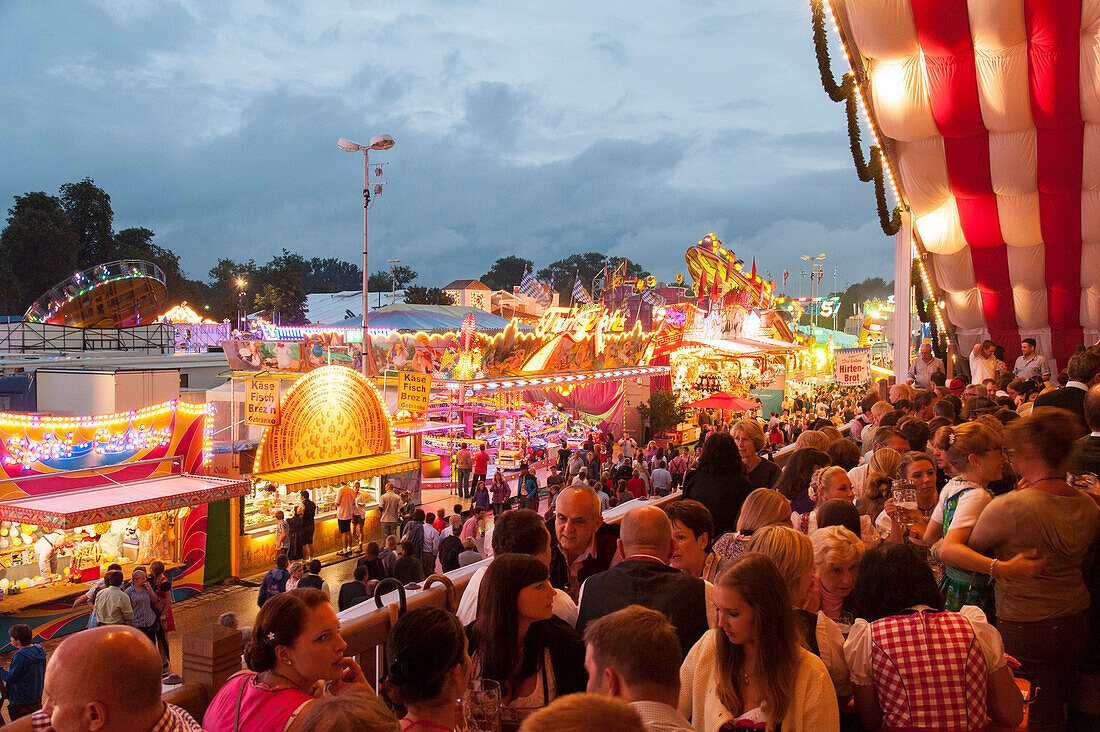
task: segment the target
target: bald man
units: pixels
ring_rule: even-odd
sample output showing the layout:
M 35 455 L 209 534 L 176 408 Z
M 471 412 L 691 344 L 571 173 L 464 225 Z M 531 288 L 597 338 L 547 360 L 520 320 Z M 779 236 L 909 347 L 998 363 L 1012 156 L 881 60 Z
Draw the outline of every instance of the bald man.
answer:
M 550 575 L 551 585 L 565 591 L 576 601 L 581 584 L 589 577 L 610 567 L 616 556 L 618 530 L 616 526 L 603 523 L 600 498 L 592 488 L 583 484 L 574 484 L 560 492 L 555 502 L 555 514 L 547 527 L 552 537 Z
M 712 623 L 713 613 L 709 612 L 711 588 L 704 580 L 690 576 L 668 565 L 672 552 L 672 526 L 667 514 L 657 506 L 643 506 L 631 510 L 623 519 L 620 531 L 619 547 L 625 559 L 607 570 L 587 578 L 581 590 L 576 631 L 583 635 L 587 623 L 631 605 L 639 605 L 663 613 L 676 629 L 684 656 Z
M 68 637 L 54 651 L 47 665 L 45 677 L 45 691 L 48 697 L 43 709 L 32 716 L 35 732 L 54 730 L 58 732 L 153 732 L 201 732 L 201 727 L 186 711 L 161 701 L 161 659 L 157 650 L 144 634 L 134 628 L 115 625 L 96 627 Z

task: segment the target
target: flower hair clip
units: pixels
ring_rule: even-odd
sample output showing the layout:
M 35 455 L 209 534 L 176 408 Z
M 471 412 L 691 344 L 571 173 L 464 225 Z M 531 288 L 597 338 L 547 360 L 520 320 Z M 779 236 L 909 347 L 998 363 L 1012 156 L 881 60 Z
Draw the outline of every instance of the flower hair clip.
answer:
M 274 632 L 271 632 L 267 633 L 266 638 L 268 642 L 274 642 L 275 640 L 275 634 Z
M 957 435 L 953 432 L 953 433 L 949 435 L 948 442 L 949 445 L 954 445 L 956 440 Z

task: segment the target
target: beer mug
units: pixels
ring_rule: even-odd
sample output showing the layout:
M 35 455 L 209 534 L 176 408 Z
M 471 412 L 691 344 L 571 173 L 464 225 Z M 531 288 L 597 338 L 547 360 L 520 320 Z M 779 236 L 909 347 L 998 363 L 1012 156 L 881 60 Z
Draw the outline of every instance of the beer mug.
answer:
M 895 508 L 894 520 L 898 523 L 908 526 L 915 524 L 919 515 L 915 485 L 912 480 L 904 479 L 893 480 L 892 495 Z

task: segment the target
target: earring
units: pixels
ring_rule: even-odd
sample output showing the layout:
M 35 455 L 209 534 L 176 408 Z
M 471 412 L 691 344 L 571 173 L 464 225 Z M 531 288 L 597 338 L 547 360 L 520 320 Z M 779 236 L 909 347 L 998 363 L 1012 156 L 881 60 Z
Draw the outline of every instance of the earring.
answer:
M 288 667 L 292 667 L 293 666 L 292 661 L 288 660 L 287 659 L 286 664 Z

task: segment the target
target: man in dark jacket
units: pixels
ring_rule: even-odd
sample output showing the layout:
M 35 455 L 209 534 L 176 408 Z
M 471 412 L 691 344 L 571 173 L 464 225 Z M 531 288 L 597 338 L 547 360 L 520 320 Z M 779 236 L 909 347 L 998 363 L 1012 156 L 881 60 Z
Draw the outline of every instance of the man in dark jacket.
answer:
M 550 575 L 551 585 L 567 592 L 575 600 L 585 579 L 610 567 L 616 555 L 618 534 L 617 526 L 603 524 L 600 500 L 593 489 L 585 485 L 576 484 L 565 489 L 556 497 L 554 521 L 547 524 L 552 537 Z
M 368 571 L 367 565 L 358 565 L 354 571 L 354 579 L 341 585 L 338 598 L 338 609 L 342 611 L 368 599 L 369 595 L 367 591 L 366 582 Z
M 23 624 L 15 624 L 8 630 L 11 643 L 17 650 L 12 658 L 8 669 L 0 669 L 0 677 L 7 686 L 8 710 L 11 722 L 41 708 L 46 661 L 46 654 L 42 646 L 32 643 L 33 638 L 30 626 Z
M 589 577 L 582 587 L 576 631 L 583 635 L 586 623 L 631 605 L 640 605 L 663 613 L 676 628 L 682 651 L 685 655 L 708 628 L 708 588 L 703 580 L 686 574 L 668 565 L 672 550 L 672 526 L 667 514 L 657 506 L 642 506 L 628 512 L 622 521 L 619 548 L 625 559 L 607 570 Z
M 1084 404 L 1086 392 L 1100 381 L 1100 354 L 1093 348 L 1073 354 L 1068 363 L 1067 370 L 1069 380 L 1065 387 L 1041 394 L 1035 399 L 1033 408 L 1046 407 L 1057 407 L 1071 411 L 1079 418 L 1082 430 L 1079 436 L 1084 436 L 1089 432 L 1085 429 L 1086 419 Z

